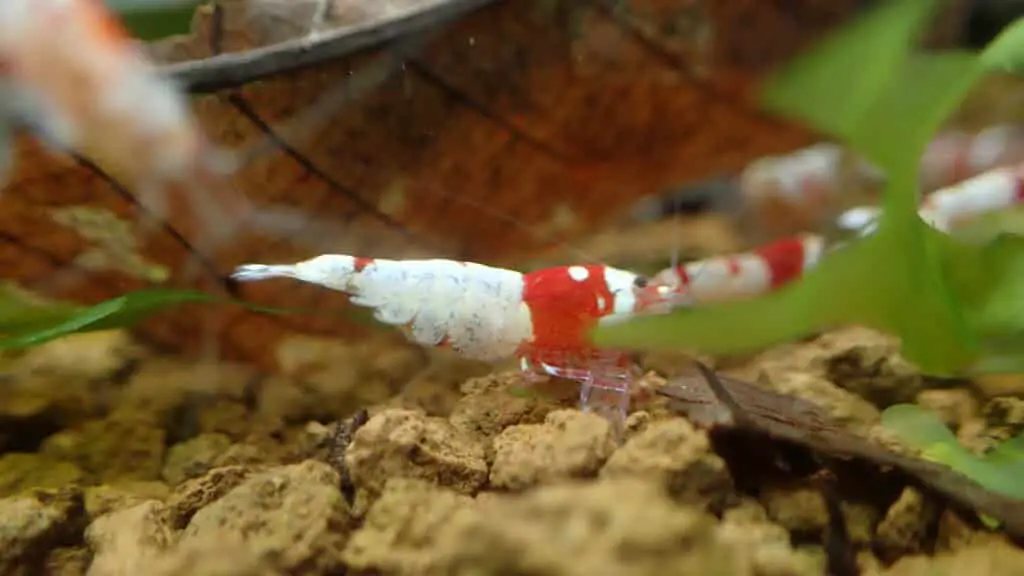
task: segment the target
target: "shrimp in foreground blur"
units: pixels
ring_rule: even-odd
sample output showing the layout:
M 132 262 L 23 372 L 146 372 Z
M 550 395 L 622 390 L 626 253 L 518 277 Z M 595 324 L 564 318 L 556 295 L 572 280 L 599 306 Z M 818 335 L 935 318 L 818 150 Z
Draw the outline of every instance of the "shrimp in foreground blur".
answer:
M 197 245 L 213 246 L 233 236 L 251 209 L 244 195 L 230 186 L 228 177 L 237 169 L 235 156 L 210 144 L 190 110 L 187 94 L 161 73 L 145 54 L 142 47 L 99 0 L 4 0 L 0 5 L 0 180 L 6 182 L 13 168 L 13 133 L 27 128 L 53 152 L 81 157 L 100 169 L 133 194 L 147 218 L 165 220 L 180 209 L 199 219 L 195 233 Z

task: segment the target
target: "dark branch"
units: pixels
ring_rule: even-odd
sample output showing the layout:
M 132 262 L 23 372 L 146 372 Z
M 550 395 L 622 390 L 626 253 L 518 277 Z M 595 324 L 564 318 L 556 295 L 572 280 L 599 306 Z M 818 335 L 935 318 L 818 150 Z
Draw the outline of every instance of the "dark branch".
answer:
M 325 31 L 315 42 L 303 37 L 252 50 L 222 54 L 202 59 L 172 64 L 162 67 L 163 72 L 183 83 L 191 93 L 207 93 L 240 86 L 274 75 L 310 67 L 356 53 L 360 51 L 381 46 L 398 39 L 452 22 L 471 12 L 490 4 L 496 0 L 447 0 L 406 14 L 387 22 L 371 21 L 354 26 Z

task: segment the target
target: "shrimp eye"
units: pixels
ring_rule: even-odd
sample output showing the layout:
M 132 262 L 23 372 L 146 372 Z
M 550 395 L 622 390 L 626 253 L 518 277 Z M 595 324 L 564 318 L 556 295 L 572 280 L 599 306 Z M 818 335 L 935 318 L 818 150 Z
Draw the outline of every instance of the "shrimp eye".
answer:
M 647 277 L 641 276 L 637 276 L 634 280 L 633 284 L 635 288 L 641 289 L 647 287 L 649 280 Z

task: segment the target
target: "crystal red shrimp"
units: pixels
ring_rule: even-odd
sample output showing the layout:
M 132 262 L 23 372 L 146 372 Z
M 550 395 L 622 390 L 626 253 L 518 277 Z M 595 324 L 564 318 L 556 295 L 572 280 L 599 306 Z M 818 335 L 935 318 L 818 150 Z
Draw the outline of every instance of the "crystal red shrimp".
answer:
M 1024 202 L 1024 164 L 1016 166 L 997 168 L 931 193 L 922 202 L 918 213 L 925 222 L 939 230 L 950 232 L 980 216 L 1016 206 Z M 880 209 L 876 207 L 860 207 L 850 210 L 840 216 L 839 221 L 842 227 L 867 233 L 872 230 Z
M 5 137 L 0 146 L 9 166 L 12 153 L 12 132 L 19 127 L 28 127 L 56 152 L 73 152 L 85 157 L 137 194 L 138 199 L 151 214 L 164 217 L 172 206 L 171 190 L 182 195 L 203 223 L 202 232 L 211 236 L 232 229 L 230 225 L 248 205 L 244 196 L 225 185 L 219 185 L 234 168 L 234 158 L 209 144 L 189 108 L 186 94 L 169 79 L 162 76 L 137 42 L 100 0 L 3 0 L 0 4 L 0 92 L 4 96 L 0 111 L 0 130 Z
M 775 241 L 748 252 L 709 258 L 668 268 L 655 275 L 639 294 L 640 308 L 646 311 L 665 310 L 669 307 L 697 305 L 720 301 L 730 301 L 753 297 L 772 291 L 798 278 L 818 263 L 825 249 L 825 241 L 820 235 L 804 234 Z
M 750 216 L 746 224 L 763 230 L 770 239 L 802 231 L 817 230 L 827 219 L 836 214 L 845 188 L 857 189 L 882 183 L 883 174 L 867 161 L 854 157 L 844 158 L 845 153 L 840 146 L 830 143 L 822 143 L 785 155 L 760 158 L 747 166 L 739 176 L 739 186 L 742 197 L 741 210 Z M 852 162 L 847 171 L 844 167 L 846 162 Z
M 659 272 L 639 294 L 640 308 L 651 310 L 752 297 L 772 291 L 798 278 L 818 263 L 826 248 L 824 237 L 812 234 L 803 234 L 773 242 L 748 252 L 678 265 Z M 994 169 L 928 195 L 921 204 L 919 213 L 923 220 L 938 230 L 952 232 L 972 219 L 1024 203 L 1024 166 Z M 855 207 L 839 216 L 840 226 L 864 234 L 871 233 L 880 210 L 876 207 Z
M 884 181 L 884 174 L 865 159 L 850 157 L 850 170 L 843 171 L 844 151 L 837 145 L 824 142 L 787 155 L 761 158 L 748 165 L 739 177 L 744 209 L 754 215 L 753 222 L 746 223 L 766 230 L 772 238 L 804 231 L 817 230 L 840 211 L 844 188 L 853 189 L 877 187 Z M 1024 162 L 1024 127 L 1013 125 L 995 125 L 977 132 L 951 131 L 938 135 L 928 146 L 922 157 L 919 170 L 922 193 L 927 195 L 993 169 Z
M 921 167 L 921 183 L 923 191 L 927 193 L 949 186 L 996 168 L 1024 162 L 1024 126 L 1003 124 L 988 127 L 976 133 L 961 131 L 950 131 L 939 135 L 930 143 L 923 156 Z
M 467 262 L 440 259 L 418 260 L 391 260 L 338 255 L 324 255 L 294 264 L 248 264 L 237 267 L 232 277 L 240 281 L 256 281 L 274 278 L 291 278 L 347 293 L 354 305 L 372 308 L 377 321 L 402 328 L 408 338 L 419 345 L 448 347 L 468 359 L 492 361 L 518 357 L 524 369 L 583 381 L 581 399 L 584 409 L 595 408 L 590 398 L 594 388 L 614 388 L 616 405 L 611 416 L 614 421 L 620 419 L 628 403 L 628 387 L 632 366 L 624 354 L 596 349 L 588 340 L 588 333 L 597 324 L 618 321 L 641 311 L 642 306 L 637 297 L 644 282 L 636 273 L 600 265 L 559 266 L 526 273 Z

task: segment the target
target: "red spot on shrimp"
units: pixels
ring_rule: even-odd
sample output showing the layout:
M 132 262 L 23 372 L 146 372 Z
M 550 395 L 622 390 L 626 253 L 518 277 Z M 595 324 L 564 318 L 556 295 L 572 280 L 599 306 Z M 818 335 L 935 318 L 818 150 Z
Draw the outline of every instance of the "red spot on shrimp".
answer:
M 676 266 L 675 269 L 679 282 L 680 286 L 678 287 L 681 289 L 689 285 L 690 281 L 691 280 L 686 268 L 686 265 L 681 263 Z
M 1018 170 L 1013 174 L 1015 191 L 1014 189 L 1014 198 L 1016 202 L 1024 202 L 1024 172 Z
M 364 257 L 356 257 L 354 260 L 354 271 L 358 273 L 358 272 L 362 272 L 365 268 L 374 262 L 374 258 Z
M 769 269 L 770 283 L 773 290 L 797 278 L 803 271 L 805 256 L 804 252 L 805 248 L 802 237 L 784 239 L 771 243 L 757 250 L 756 254 L 763 258 Z
M 742 272 L 742 268 L 738 259 L 734 258 L 727 258 L 725 262 L 728 270 L 729 275 L 734 276 L 739 276 Z

